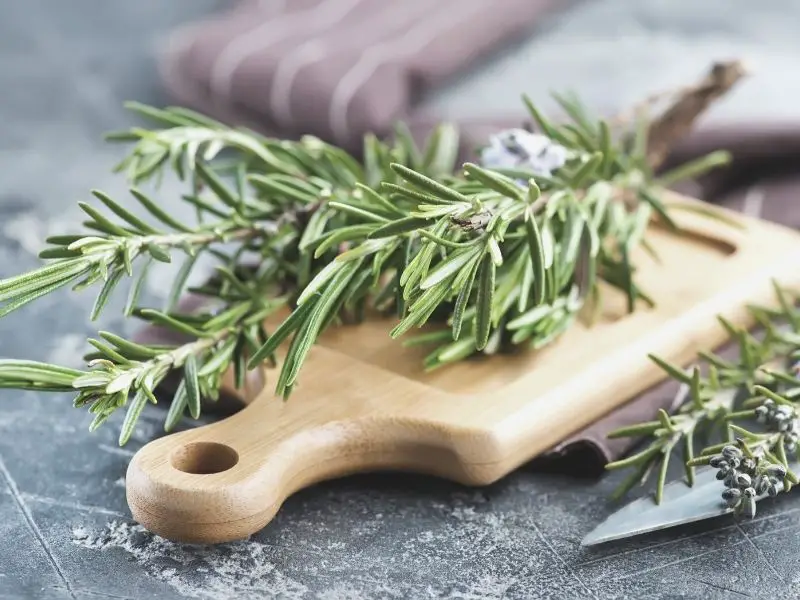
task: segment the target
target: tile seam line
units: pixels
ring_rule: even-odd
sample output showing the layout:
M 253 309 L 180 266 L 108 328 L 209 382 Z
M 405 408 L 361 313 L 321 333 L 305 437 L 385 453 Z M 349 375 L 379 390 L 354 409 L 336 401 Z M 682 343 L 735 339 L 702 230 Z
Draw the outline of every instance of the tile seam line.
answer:
M 745 538 L 747 542 L 758 555 L 767 567 L 782 583 L 786 583 L 786 581 L 777 571 L 768 559 L 762 549 L 757 545 L 755 543 L 737 521 L 736 527 L 739 533 Z
M 578 582 L 585 591 L 597 600 L 597 595 L 569 564 L 562 558 L 551 543 L 547 540 L 536 522 L 532 520 L 531 523 L 537 535 L 545 545 L 548 550 L 573 578 Z
M 72 587 L 44 537 L 36 524 L 32 514 L 23 499 L 14 479 L 11 476 L 1 455 L 0 456 L 0 475 L 5 480 L 12 497 L 17 505 L 24 518 L 29 529 L 33 533 L 46 555 L 51 565 L 63 583 L 70 596 L 74 600 L 78 600 L 72 588 Z

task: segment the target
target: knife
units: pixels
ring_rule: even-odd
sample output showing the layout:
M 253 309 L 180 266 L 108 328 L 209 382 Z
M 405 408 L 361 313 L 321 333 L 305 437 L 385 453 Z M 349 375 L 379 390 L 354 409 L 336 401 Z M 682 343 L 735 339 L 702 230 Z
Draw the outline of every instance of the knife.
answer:
M 684 480 L 673 481 L 665 486 L 661 504 L 656 505 L 651 497 L 643 497 L 631 502 L 611 515 L 582 540 L 581 546 L 590 546 L 631 537 L 684 524 L 712 518 L 732 513 L 734 509 L 728 507 L 720 495 L 724 489 L 722 482 L 716 479 L 716 469 L 706 468 L 697 471 L 694 485 L 690 487 Z M 795 462 L 788 465 L 790 470 L 800 469 L 800 462 Z M 764 494 L 755 498 L 758 502 L 769 494 Z M 782 484 L 778 483 L 777 487 L 782 490 Z

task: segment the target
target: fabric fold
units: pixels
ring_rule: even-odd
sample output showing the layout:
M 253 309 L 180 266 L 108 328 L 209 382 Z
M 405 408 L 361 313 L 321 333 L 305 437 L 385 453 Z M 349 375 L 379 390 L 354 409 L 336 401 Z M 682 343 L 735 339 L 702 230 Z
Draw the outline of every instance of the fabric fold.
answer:
M 286 138 L 310 133 L 351 150 L 359 150 L 364 133 L 388 134 L 397 120 L 411 120 L 419 96 L 525 35 L 547 11 L 568 7 L 574 0 L 422 0 L 387 2 L 383 0 L 277 0 L 263 3 L 246 3 L 209 21 L 187 25 L 172 34 L 161 53 L 160 70 L 167 89 L 181 104 L 222 120 Z

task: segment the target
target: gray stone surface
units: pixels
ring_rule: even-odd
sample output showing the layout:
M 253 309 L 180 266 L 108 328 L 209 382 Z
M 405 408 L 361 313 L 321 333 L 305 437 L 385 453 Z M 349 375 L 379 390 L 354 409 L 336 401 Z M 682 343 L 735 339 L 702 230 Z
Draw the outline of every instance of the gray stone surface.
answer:
M 122 480 L 131 452 L 159 433 L 161 413 L 151 409 L 126 451 L 116 448 L 117 420 L 89 436 L 87 415 L 72 408 L 69 397 L 0 392 L 0 598 L 60 599 L 137 598 L 284 598 L 289 599 L 466 598 L 710 598 L 800 596 L 800 549 L 797 544 L 800 514 L 797 498 L 783 497 L 762 505 L 757 520 L 742 525 L 723 519 L 584 551 L 578 541 L 614 508 L 605 500 L 617 477 L 588 480 L 521 469 L 492 487 L 476 490 L 424 477 L 393 474 L 357 477 L 323 484 L 292 497 L 270 525 L 248 542 L 211 548 L 186 547 L 155 538 L 130 523 Z M 125 150 L 104 144 L 102 134 L 132 122 L 120 105 L 129 98 L 161 105 L 165 101 L 153 69 L 153 45 L 172 25 L 216 9 L 212 0 L 110 2 L 99 0 L 0 2 L 0 278 L 34 267 L 41 240 L 81 220 L 74 204 L 96 186 L 124 198 L 124 183 L 109 171 Z M 716 112 L 717 118 L 799 116 L 794 102 L 800 87 L 800 45 L 794 33 L 800 14 L 795 0 L 751 2 L 743 0 L 597 0 L 552 19 L 527 41 L 425 103 L 451 116 L 516 110 L 521 90 L 543 99 L 546 88 L 575 87 L 595 106 L 617 106 L 701 71 L 709 60 L 741 53 L 754 56 L 761 74 Z M 131 332 L 113 308 L 97 323 L 86 322 L 92 295 L 63 293 L 45 298 L 0 323 L 0 355 L 77 363 L 86 337 L 100 328 Z M 176 206 L 174 188 L 168 181 L 161 197 Z M 147 292 L 155 299 L 161 289 L 158 278 Z

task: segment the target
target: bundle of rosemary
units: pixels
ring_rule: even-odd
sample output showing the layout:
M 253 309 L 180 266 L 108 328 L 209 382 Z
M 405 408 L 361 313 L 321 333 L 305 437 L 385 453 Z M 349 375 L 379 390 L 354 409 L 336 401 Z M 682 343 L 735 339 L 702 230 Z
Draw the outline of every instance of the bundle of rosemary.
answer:
M 76 393 L 75 407 L 89 407 L 92 431 L 120 409 L 126 412 L 118 443 L 125 444 L 147 402 L 157 403 L 156 388 L 170 373 L 181 377 L 164 423 L 169 432 L 187 412 L 195 420 L 201 414 L 201 399 L 218 399 L 223 376 L 230 371 L 240 387 L 248 370 L 267 360 L 282 364 L 274 388 L 287 399 L 298 382 L 309 350 L 328 327 L 361 320 L 369 313 L 396 315 L 396 325 L 386 335 L 432 346 L 423 368 L 434 369 L 476 355 L 545 347 L 570 328 L 582 310 L 600 306 L 602 282 L 625 292 L 631 312 L 639 301 L 653 302 L 638 285 L 630 257 L 636 247 L 648 248 L 647 227 L 654 220 L 676 228 L 660 197 L 668 186 L 727 161 L 722 151 L 665 173 L 655 174 L 668 146 L 713 99 L 739 78 L 718 67 L 699 86 L 680 93 L 677 101 L 654 122 L 637 110 L 635 119 L 609 121 L 592 117 L 576 99 L 555 95 L 569 119 L 563 123 L 550 121 L 526 98 L 536 133 L 523 129 L 499 132 L 474 162 L 457 165 L 459 139 L 457 129 L 443 123 L 420 148 L 401 124 L 390 141 L 365 136 L 362 161 L 319 139 L 279 140 L 223 124 L 182 108 L 157 109 L 133 103 L 130 108 L 155 122 L 154 129 L 134 128 L 109 137 L 133 146 L 118 168 L 131 183 L 131 199 L 115 199 L 95 189 L 96 203 L 80 203 L 87 216 L 84 231 L 49 238 L 39 269 L 0 281 L 0 317 L 61 288 L 99 288 L 90 318 L 96 319 L 122 281 L 131 280 L 125 314 L 189 336 L 190 341 L 173 345 L 139 344 L 103 330 L 92 340 L 85 371 L 22 360 L 0 360 L 0 387 Z M 183 261 L 165 307 L 140 306 L 139 293 L 153 261 L 169 262 Z M 187 184 L 185 215 L 168 214 L 143 186 L 155 183 L 169 169 Z M 177 301 L 186 290 L 218 301 L 215 309 L 189 314 L 177 310 Z M 202 286 L 187 287 L 186 281 L 201 255 L 217 261 L 214 275 Z M 695 383 L 699 406 L 710 409 L 705 386 Z M 265 318 L 289 312 L 274 330 L 266 330 Z M 434 325 L 433 331 L 414 337 L 408 334 L 424 325 Z M 126 207 L 134 199 L 138 210 Z

